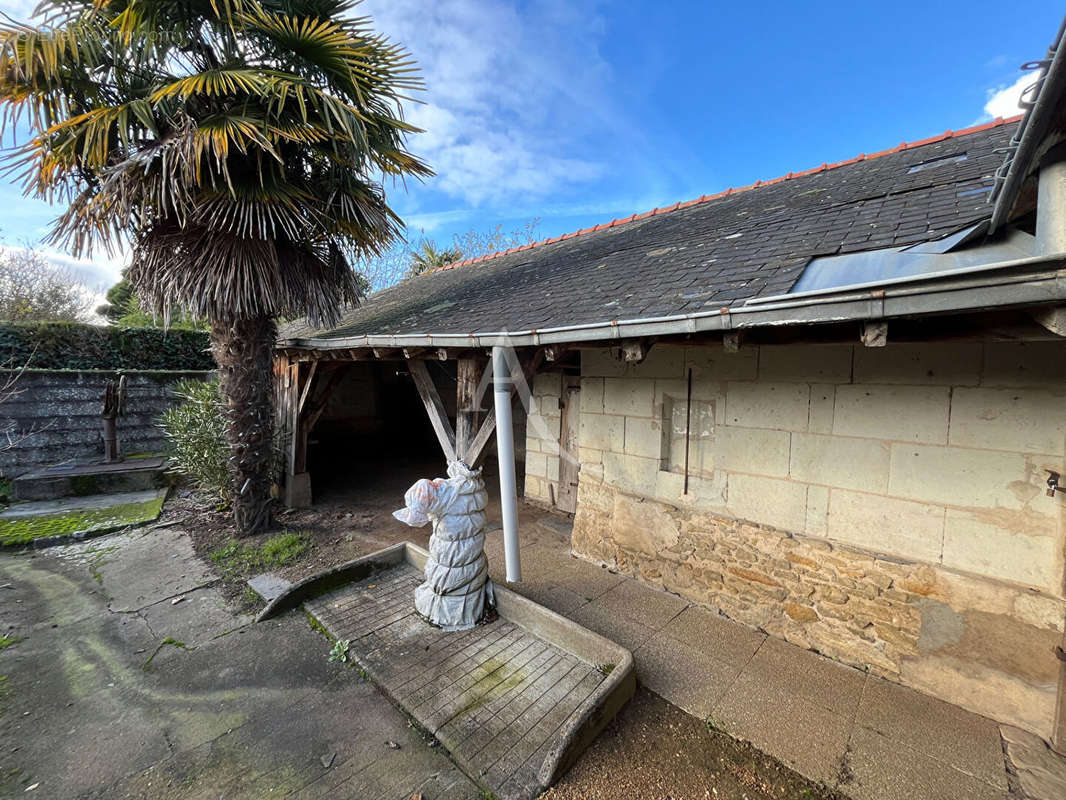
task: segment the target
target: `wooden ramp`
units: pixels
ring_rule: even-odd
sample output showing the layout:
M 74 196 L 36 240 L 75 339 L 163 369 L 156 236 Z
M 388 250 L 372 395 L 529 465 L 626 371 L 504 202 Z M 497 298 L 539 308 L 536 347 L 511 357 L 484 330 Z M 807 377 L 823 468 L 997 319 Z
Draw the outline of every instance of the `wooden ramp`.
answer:
M 497 588 L 499 619 L 468 631 L 446 633 L 430 625 L 414 612 L 413 591 L 422 581 L 420 549 L 408 544 L 368 557 L 378 567 L 368 571 L 366 558 L 345 566 L 354 580 L 348 584 L 337 572 L 300 584 L 267 607 L 264 616 L 299 602 L 337 639 L 350 641 L 349 654 L 393 700 L 438 739 L 465 773 L 503 800 L 534 798 L 559 777 L 631 696 L 634 689 L 632 658 L 627 650 L 507 590 Z

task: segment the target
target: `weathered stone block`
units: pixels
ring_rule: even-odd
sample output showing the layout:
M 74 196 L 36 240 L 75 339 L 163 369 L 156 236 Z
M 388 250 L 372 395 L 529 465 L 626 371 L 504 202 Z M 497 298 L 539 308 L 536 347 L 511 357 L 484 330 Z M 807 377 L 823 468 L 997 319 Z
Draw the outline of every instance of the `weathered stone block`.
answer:
M 947 443 L 950 390 L 946 387 L 887 386 L 867 385 L 837 386 L 833 426 L 833 433 L 838 435 L 930 443 Z
M 533 395 L 537 397 L 547 396 L 558 398 L 561 392 L 561 383 L 562 375 L 558 372 L 544 372 L 536 374 L 533 381 Z
M 893 444 L 889 483 L 889 494 L 923 501 L 958 506 L 1019 509 L 1031 501 L 1040 505 L 1040 476 L 1032 474 L 1023 455 L 1013 453 L 918 445 Z
M 603 378 L 587 377 L 583 375 L 580 382 L 579 407 L 581 414 L 600 414 L 604 413 L 603 402 L 603 396 L 604 382 Z
M 711 448 L 714 469 L 744 472 L 784 478 L 789 474 L 790 433 L 786 431 L 723 426 L 717 428 Z
M 525 466 L 526 474 L 542 478 L 546 476 L 546 455 L 538 452 L 532 452 L 527 449 Z
M 1061 458 L 1066 437 L 1066 417 L 1062 413 L 1066 398 L 1062 393 L 1039 390 L 960 388 L 953 392 L 951 408 L 951 426 L 949 443 L 957 446 L 1003 450 L 1018 452 L 1053 454 Z
M 827 434 L 832 432 L 834 414 L 836 386 L 829 384 L 814 384 L 810 388 L 809 432 L 814 433 L 820 433 Z
M 852 345 L 769 345 L 759 347 L 758 381 L 780 381 L 809 383 L 813 382 L 830 383 L 848 383 L 851 379 Z
M 655 486 L 659 465 L 658 459 L 652 459 L 628 455 L 623 455 L 611 452 L 604 452 L 603 459 L 604 480 L 609 483 L 625 491 L 644 496 L 650 495 Z
M 599 450 L 621 452 L 624 442 L 624 417 L 615 415 L 581 414 L 579 426 L 579 443 L 581 447 L 593 448 Z
M 944 535 L 944 511 L 941 507 L 874 495 L 835 489 L 830 492 L 828 534 L 830 538 L 875 551 L 929 561 L 939 561 Z
M 653 380 L 628 378 L 604 378 L 604 409 L 607 414 L 643 417 L 653 417 L 654 391 L 655 386 Z
M 803 530 L 806 513 L 806 484 L 734 473 L 729 475 L 727 493 L 727 507 L 730 514 L 740 519 L 745 519 L 787 530 Z
M 855 348 L 854 379 L 856 383 L 957 386 L 976 385 L 980 371 L 983 354 L 982 344 L 958 343 L 890 343 L 885 348 Z
M 692 368 L 694 381 L 704 379 L 715 381 L 740 380 L 754 380 L 757 375 L 758 347 L 742 347 L 737 353 L 726 353 L 720 345 L 711 346 L 698 346 L 685 348 L 685 369 Z
M 790 474 L 793 479 L 868 492 L 884 492 L 888 485 L 891 449 L 889 445 L 879 440 L 799 433 L 793 433 L 791 440 Z
M 1066 385 L 1066 342 L 1055 341 L 1051 342 L 985 343 L 985 359 L 980 382 L 982 386 L 1025 387 L 1061 387 Z
M 652 556 L 662 550 L 677 545 L 679 537 L 679 529 L 676 520 L 657 503 L 647 502 L 618 493 L 615 497 L 611 529 L 611 536 L 615 543 L 622 547 Z
M 1051 591 L 1061 591 L 1062 567 L 1062 542 L 1057 535 L 1028 535 L 1023 526 L 1001 527 L 990 520 L 997 518 L 948 508 L 943 551 L 943 563 L 947 566 L 1013 581 Z M 998 515 L 999 519 L 1005 521 L 1003 515 Z
M 626 417 L 624 425 L 624 450 L 626 454 L 658 459 L 662 457 L 663 436 L 661 420 L 644 417 Z
M 738 382 L 728 382 L 726 392 L 725 418 L 728 425 L 769 429 L 807 431 L 809 411 L 809 386 L 805 384 L 760 382 L 756 383 Z

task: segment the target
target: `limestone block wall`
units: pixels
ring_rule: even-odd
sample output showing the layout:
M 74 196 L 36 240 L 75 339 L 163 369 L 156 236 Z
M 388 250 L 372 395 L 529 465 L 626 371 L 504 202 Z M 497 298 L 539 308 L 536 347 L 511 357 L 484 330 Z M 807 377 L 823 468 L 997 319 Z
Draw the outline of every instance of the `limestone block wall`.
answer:
M 559 470 L 559 445 L 561 418 L 560 399 L 562 388 L 562 373 L 542 373 L 535 376 L 526 424 L 525 485 L 525 496 L 539 503 L 550 504 L 558 490 Z
M 613 566 L 787 639 L 1046 736 L 1050 730 L 1058 668 L 1053 651 L 1065 619 L 1063 497 L 1045 496 L 1046 468 L 1062 472 L 1066 442 L 1066 348 L 1058 343 L 958 344 L 746 347 L 732 355 L 717 347 L 656 346 L 642 365 L 626 366 L 606 351 L 585 351 L 582 362 L 579 505 L 573 539 L 575 553 Z M 688 493 L 684 492 L 683 444 L 688 427 Z M 692 408 L 686 405 L 688 371 L 692 372 Z
M 72 460 L 84 460 L 103 456 L 100 410 L 107 380 L 117 379 L 118 373 L 109 371 L 64 371 L 38 370 L 24 372 L 15 387 L 17 393 L 0 406 L 0 431 L 13 430 L 17 439 L 18 432 L 37 431 L 13 448 L 0 453 L 0 476 L 13 477 L 41 466 Z M 165 448 L 165 437 L 156 424 L 159 416 L 174 400 L 169 387 L 182 378 L 209 379 L 211 372 L 138 371 L 127 373 L 127 391 L 126 414 L 117 421 L 120 446 L 125 453 L 159 452 Z

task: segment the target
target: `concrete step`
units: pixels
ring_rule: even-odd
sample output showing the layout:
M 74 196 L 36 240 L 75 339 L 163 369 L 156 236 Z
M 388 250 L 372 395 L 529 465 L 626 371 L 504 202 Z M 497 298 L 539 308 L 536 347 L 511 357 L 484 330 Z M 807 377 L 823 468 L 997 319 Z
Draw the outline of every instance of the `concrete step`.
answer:
M 16 501 L 45 500 L 101 494 L 138 491 L 162 487 L 165 482 L 164 475 L 166 460 L 163 456 L 154 458 L 135 459 L 114 464 L 72 464 L 46 467 L 21 475 L 13 481 L 13 496 Z

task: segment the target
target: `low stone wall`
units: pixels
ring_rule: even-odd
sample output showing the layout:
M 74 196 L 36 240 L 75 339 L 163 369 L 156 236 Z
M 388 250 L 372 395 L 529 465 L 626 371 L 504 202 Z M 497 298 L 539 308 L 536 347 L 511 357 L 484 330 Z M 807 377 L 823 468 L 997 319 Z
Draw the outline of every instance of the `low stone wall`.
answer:
M 102 430 L 100 414 L 106 382 L 116 378 L 118 373 L 107 371 L 25 371 L 17 381 L 15 395 L 0 406 L 0 430 L 14 429 L 12 435 L 19 440 L 20 432 L 35 431 L 13 448 L 0 453 L 0 476 L 14 477 L 44 465 L 103 457 Z M 127 372 L 127 391 L 126 414 L 118 420 L 119 442 L 123 452 L 128 454 L 158 452 L 164 449 L 165 439 L 157 424 L 159 416 L 173 401 L 169 386 L 182 378 L 208 379 L 210 372 L 159 371 L 155 372 Z
M 715 346 L 657 346 L 641 365 L 626 365 L 604 350 L 582 353 L 579 499 L 573 550 L 786 639 L 1048 737 L 1054 711 L 1058 664 L 1054 653 L 1065 619 L 1063 497 L 1044 494 L 1045 469 L 1063 471 L 1066 418 L 1058 411 L 1066 400 L 1066 344 L 1052 342 L 897 345 L 877 349 L 836 345 L 747 347 L 732 355 Z M 692 409 L 687 414 L 687 376 L 692 373 Z M 542 484 L 527 481 L 527 492 L 539 499 Z M 551 408 L 548 386 L 539 401 Z

